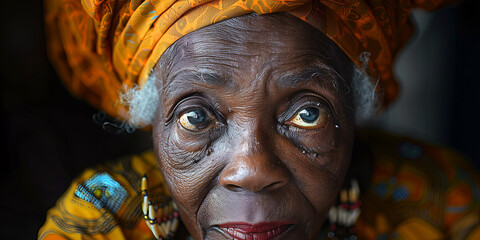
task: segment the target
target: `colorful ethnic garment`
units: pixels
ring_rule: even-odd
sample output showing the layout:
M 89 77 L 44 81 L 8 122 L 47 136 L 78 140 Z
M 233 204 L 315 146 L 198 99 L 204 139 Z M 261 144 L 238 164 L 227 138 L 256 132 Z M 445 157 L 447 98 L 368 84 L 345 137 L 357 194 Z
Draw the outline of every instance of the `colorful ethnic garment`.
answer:
M 188 33 L 223 20 L 251 13 L 264 14 L 286 11 L 312 25 L 327 35 L 346 53 L 353 62 L 360 66 L 362 62 L 359 58 L 364 51 L 370 54 L 369 74 L 375 79 L 379 79 L 378 90 L 381 94 L 384 106 L 393 101 L 397 95 L 398 87 L 393 75 L 393 61 L 398 51 L 404 44 L 412 33 L 412 25 L 408 19 L 411 8 L 418 7 L 431 10 L 454 0 L 144 0 L 44 0 L 49 56 L 62 80 L 72 94 L 87 101 L 112 116 L 123 119 L 127 118 L 127 111 L 119 100 L 119 91 L 124 85 L 128 88 L 144 85 L 151 71 L 165 50 L 177 40 Z
M 426 239 L 480 239 L 480 214 L 479 175 L 456 153 L 447 149 L 418 142 L 405 138 L 377 132 L 358 132 L 356 145 L 361 151 L 355 151 L 353 160 L 368 173 L 358 179 L 361 190 L 360 201 L 361 213 L 353 228 L 348 229 L 360 239 L 374 240 L 387 239 L 403 239 L 407 240 Z M 171 226 L 175 225 L 176 214 L 175 205 L 170 202 L 169 194 L 156 167 L 156 161 L 153 152 L 147 152 L 137 156 L 121 159 L 116 162 L 85 171 L 58 201 L 56 206 L 49 211 L 45 225 L 39 231 L 39 240 L 64 239 L 78 240 L 83 239 L 155 239 L 150 228 L 157 228 L 158 235 L 179 239 Z M 321 239 L 327 239 L 332 230 L 326 221 Z M 142 212 L 142 204 L 144 197 L 147 188 L 150 206 L 145 206 Z M 144 175 L 148 176 L 148 187 L 142 187 L 142 179 Z M 154 211 L 157 215 L 146 216 Z
M 143 214 L 141 208 L 143 197 L 141 190 L 141 179 L 146 173 L 149 177 L 149 189 L 151 201 L 160 205 L 170 202 L 169 194 L 163 183 L 162 177 L 156 166 L 156 160 L 153 152 L 148 152 L 141 155 L 121 159 L 114 163 L 101 166 L 94 170 L 86 170 L 80 177 L 76 179 L 67 191 L 58 201 L 56 206 L 49 211 L 47 221 L 39 233 L 39 239 L 113 239 L 117 240 L 126 239 L 154 239 L 152 233 L 143 220 Z

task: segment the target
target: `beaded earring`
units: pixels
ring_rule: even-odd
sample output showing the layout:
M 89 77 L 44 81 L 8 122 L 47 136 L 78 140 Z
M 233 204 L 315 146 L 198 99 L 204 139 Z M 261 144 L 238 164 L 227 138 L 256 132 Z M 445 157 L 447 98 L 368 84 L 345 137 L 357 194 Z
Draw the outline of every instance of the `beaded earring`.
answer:
M 147 181 L 147 177 L 143 176 L 141 184 L 141 189 L 143 197 L 142 209 L 144 216 L 145 221 L 147 225 L 154 235 L 156 239 L 163 240 L 169 240 L 173 239 L 175 233 L 178 227 L 179 223 L 179 215 L 177 207 L 174 201 L 170 200 L 160 205 L 154 205 L 148 198 Z
M 359 216 L 361 212 L 360 208 L 361 202 L 359 199 L 360 194 L 360 190 L 358 182 L 355 178 L 351 182 L 350 189 L 342 188 L 340 192 L 339 200 L 337 205 L 331 207 L 329 211 L 328 218 L 330 223 L 328 232 L 327 239 L 344 240 L 357 240 L 356 231 L 354 225 Z

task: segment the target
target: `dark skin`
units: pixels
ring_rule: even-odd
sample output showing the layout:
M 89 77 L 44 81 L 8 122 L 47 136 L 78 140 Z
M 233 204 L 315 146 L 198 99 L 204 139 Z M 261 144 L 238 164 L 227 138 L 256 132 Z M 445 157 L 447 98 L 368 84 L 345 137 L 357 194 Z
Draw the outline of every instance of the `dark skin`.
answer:
M 196 239 L 232 239 L 218 226 L 225 223 L 238 222 L 253 224 L 261 222 L 285 221 L 291 224 L 287 230 L 275 239 L 316 239 L 330 207 L 334 204 L 350 163 L 353 141 L 352 103 L 345 80 L 351 77 L 351 64 L 339 49 L 320 32 L 300 20 L 285 13 L 266 16 L 251 15 L 228 20 L 196 31 L 185 36 L 174 44 L 162 58 L 154 72 L 158 79 L 161 100 L 153 127 L 154 146 L 160 169 L 174 200 L 178 205 L 181 217 L 190 234 Z

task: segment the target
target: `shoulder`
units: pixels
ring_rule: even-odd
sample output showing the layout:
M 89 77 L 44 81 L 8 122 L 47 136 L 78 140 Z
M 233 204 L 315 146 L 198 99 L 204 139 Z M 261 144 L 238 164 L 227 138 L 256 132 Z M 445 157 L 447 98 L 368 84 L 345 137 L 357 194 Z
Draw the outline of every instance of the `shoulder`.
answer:
M 148 173 L 151 189 L 167 202 L 169 194 L 163 183 L 163 179 L 156 166 L 155 156 L 152 150 L 141 154 L 122 158 L 110 163 L 98 166 L 93 169 L 87 169 L 73 181 L 69 188 L 48 213 L 46 222 L 39 232 L 39 239 L 84 239 L 85 235 L 98 239 L 123 239 L 127 238 L 142 239 L 152 239 L 152 234 L 142 220 L 141 205 L 142 201 L 141 188 L 141 178 Z
M 478 218 L 480 197 L 479 192 L 480 179 L 476 169 L 462 155 L 450 148 L 427 143 L 409 138 L 376 131 L 363 131 L 358 134 L 359 140 L 368 151 L 372 167 L 368 186 L 365 193 L 364 207 L 365 209 L 364 220 L 373 222 L 375 226 L 382 225 L 384 231 L 406 239 L 420 229 L 426 233 L 425 237 L 439 236 L 452 238 L 461 235 L 463 239 L 474 233 L 474 228 L 479 225 L 479 220 L 471 221 Z

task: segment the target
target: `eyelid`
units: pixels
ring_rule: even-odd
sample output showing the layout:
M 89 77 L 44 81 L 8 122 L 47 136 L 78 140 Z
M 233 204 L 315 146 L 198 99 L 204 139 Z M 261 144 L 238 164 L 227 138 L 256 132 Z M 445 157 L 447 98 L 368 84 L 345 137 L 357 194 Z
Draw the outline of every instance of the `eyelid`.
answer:
M 306 107 L 301 108 L 290 118 L 286 121 L 283 123 L 287 125 L 292 125 L 298 128 L 305 129 L 305 130 L 316 129 L 325 126 L 328 122 L 329 118 L 329 114 L 325 111 L 323 107 L 315 106 L 311 106 L 307 105 Z M 321 124 L 317 125 L 313 125 L 309 126 L 310 123 L 306 123 L 303 127 L 300 123 L 295 123 L 295 119 L 297 119 L 298 118 L 300 113 L 307 108 L 315 108 L 319 109 L 319 115 L 315 122 L 322 120 Z
M 312 106 L 320 108 L 324 110 L 328 116 L 326 117 L 332 118 L 333 121 L 336 122 L 338 118 L 335 113 L 333 108 L 329 101 L 323 97 L 317 94 L 311 93 L 306 93 L 295 96 L 290 102 L 294 102 L 279 116 L 278 120 L 279 124 L 284 124 L 284 122 L 290 119 L 295 116 L 295 114 L 303 108 Z
M 224 121 L 224 117 L 222 113 L 218 111 L 214 111 L 213 104 L 211 104 L 209 100 L 204 98 L 203 96 L 195 95 L 190 95 L 181 99 L 174 107 L 171 111 L 166 118 L 165 125 L 169 125 L 173 121 L 177 119 L 183 114 L 194 109 L 200 109 L 204 110 L 215 123 L 217 124 L 221 123 L 222 125 Z M 192 104 L 188 104 L 185 106 L 187 102 L 192 102 Z
M 179 124 L 185 129 L 188 131 L 195 132 L 202 132 L 214 127 L 215 123 L 217 123 L 216 118 L 214 117 L 207 111 L 202 108 L 201 108 L 193 106 L 190 108 L 187 107 L 187 108 L 181 111 L 178 115 Z M 210 120 L 209 120 L 211 124 L 208 127 L 200 129 L 190 129 L 184 126 L 181 122 L 181 118 L 186 114 L 195 110 L 200 110 L 205 112 L 207 116 Z

